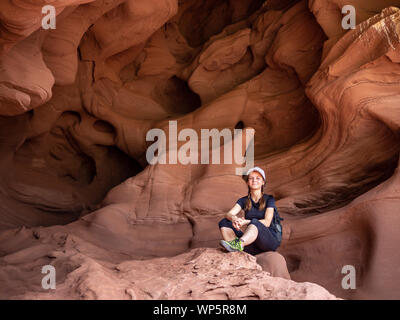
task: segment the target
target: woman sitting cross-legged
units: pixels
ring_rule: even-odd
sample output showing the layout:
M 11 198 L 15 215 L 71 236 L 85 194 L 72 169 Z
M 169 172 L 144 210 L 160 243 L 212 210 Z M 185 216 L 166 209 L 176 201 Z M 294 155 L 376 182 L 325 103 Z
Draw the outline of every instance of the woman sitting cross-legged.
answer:
M 244 251 L 253 255 L 263 252 L 270 251 L 274 251 L 279 247 L 281 240 L 281 231 L 273 222 L 275 204 L 275 200 L 272 195 L 264 194 L 264 188 L 266 181 L 264 171 L 258 167 L 249 169 L 246 175 L 246 182 L 248 186 L 248 195 L 239 199 L 233 208 L 226 214 L 226 218 L 222 219 L 219 223 L 219 227 L 223 238 L 219 243 L 228 251 Z M 243 209 L 245 212 L 245 216 L 244 220 L 236 215 Z

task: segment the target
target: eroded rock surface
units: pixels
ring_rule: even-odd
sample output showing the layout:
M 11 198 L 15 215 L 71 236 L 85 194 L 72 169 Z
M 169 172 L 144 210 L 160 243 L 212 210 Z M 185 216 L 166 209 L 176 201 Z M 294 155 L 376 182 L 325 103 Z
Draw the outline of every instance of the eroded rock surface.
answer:
M 57 13 L 57 29 L 48 31 L 41 28 L 42 8 L 48 1 L 5 1 L 0 4 L 0 220 L 1 285 L 6 298 L 51 298 L 39 290 L 40 265 L 54 263 L 61 271 L 60 288 L 52 298 L 186 298 L 203 296 L 207 298 L 328 298 L 332 296 L 313 286 L 267 276 L 252 259 L 240 277 L 251 277 L 240 292 L 226 277 L 227 289 L 215 289 L 220 283 L 201 282 L 190 295 L 183 288 L 170 295 L 170 285 L 182 283 L 190 287 L 194 277 L 188 265 L 170 271 L 181 276 L 160 278 L 160 288 L 153 283 L 146 286 L 130 269 L 144 270 L 154 263 L 180 264 L 199 254 L 205 275 L 211 275 L 206 263 L 249 260 L 248 255 L 226 255 L 203 247 L 216 247 L 220 238 L 217 222 L 247 190 L 234 164 L 149 164 L 146 157 L 148 130 L 156 128 L 169 132 L 169 121 L 177 120 L 177 130 L 192 128 L 200 135 L 201 129 L 255 129 L 255 164 L 267 170 L 267 192 L 275 196 L 280 213 L 284 218 L 284 239 L 279 252 L 288 262 L 288 270 L 279 267 L 274 276 L 302 282 L 315 282 L 342 298 L 399 298 L 398 207 L 399 195 L 400 9 L 399 1 L 262 1 L 92 0 L 52 1 Z M 341 8 L 345 5 L 354 5 L 357 15 L 356 29 L 343 30 Z M 342 290 L 343 265 L 352 265 L 356 268 L 357 290 Z M 276 255 L 274 266 L 285 263 Z M 259 257 L 260 264 L 268 268 L 268 262 Z M 249 142 L 242 140 L 243 154 Z M 264 284 L 256 289 L 257 277 Z M 288 294 L 292 285 L 296 294 Z
M 22 299 L 137 299 L 143 300 L 152 299 L 204 299 L 208 300 L 221 299 L 244 299 L 248 300 L 259 299 L 280 300 L 305 299 L 309 300 L 318 299 L 330 300 L 337 299 L 324 288 L 309 282 L 299 283 L 276 276 L 271 276 L 269 272 L 263 271 L 255 257 L 243 252 L 225 253 L 222 249 L 198 248 L 171 258 L 158 258 L 147 260 L 127 260 L 120 262 L 122 255 L 111 254 L 98 247 L 90 246 L 79 238 L 68 236 L 58 249 L 51 251 L 50 247 L 34 246 L 29 249 L 30 256 L 28 260 L 26 251 L 1 258 L 9 265 L 0 267 L 2 276 L 34 257 L 38 258 L 35 262 L 29 261 L 30 281 L 23 287 L 15 287 L 1 298 Z M 57 269 L 57 284 L 55 290 L 44 290 L 41 286 L 40 272 L 42 264 L 47 261 Z M 28 275 L 26 264 L 23 268 Z

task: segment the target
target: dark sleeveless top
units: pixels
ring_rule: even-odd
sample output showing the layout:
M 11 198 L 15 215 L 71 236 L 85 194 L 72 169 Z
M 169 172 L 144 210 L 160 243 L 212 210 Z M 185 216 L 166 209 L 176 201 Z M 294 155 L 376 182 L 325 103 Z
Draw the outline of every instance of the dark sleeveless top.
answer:
M 245 219 L 246 219 L 250 220 L 254 218 L 259 220 L 265 218 L 265 214 L 266 208 L 270 207 L 274 208 L 275 206 L 275 200 L 273 196 L 271 195 L 265 194 L 263 195 L 266 201 L 266 205 L 264 209 L 265 210 L 259 210 L 259 203 L 255 203 L 253 199 L 250 197 L 252 204 L 252 208 L 247 212 L 245 212 Z M 248 198 L 249 197 L 245 196 L 239 199 L 238 199 L 236 203 L 240 205 L 242 209 L 244 209 L 246 202 Z

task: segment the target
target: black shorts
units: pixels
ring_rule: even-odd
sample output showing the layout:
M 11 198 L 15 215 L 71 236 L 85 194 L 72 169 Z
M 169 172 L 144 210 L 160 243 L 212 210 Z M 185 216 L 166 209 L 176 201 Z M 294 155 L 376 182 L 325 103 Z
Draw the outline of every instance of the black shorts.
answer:
M 253 255 L 264 252 L 271 251 L 275 251 L 279 247 L 280 243 L 277 238 L 276 232 L 270 228 L 267 227 L 257 219 L 252 219 L 250 224 L 252 224 L 256 226 L 258 230 L 258 235 L 255 241 L 249 245 L 244 247 L 244 251 L 248 253 Z M 241 237 L 243 234 L 243 232 L 234 228 L 231 221 L 225 218 L 219 221 L 219 228 L 224 227 L 232 229 L 237 237 Z

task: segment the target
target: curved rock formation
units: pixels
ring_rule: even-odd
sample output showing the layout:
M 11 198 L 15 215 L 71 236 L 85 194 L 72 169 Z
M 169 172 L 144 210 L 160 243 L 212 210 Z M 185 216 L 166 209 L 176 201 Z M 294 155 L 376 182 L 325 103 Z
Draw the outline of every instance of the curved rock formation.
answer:
M 252 300 L 256 299 L 281 300 L 313 300 L 317 299 L 330 300 L 338 299 L 325 289 L 315 284 L 306 282 L 299 283 L 279 277 L 273 277 L 267 272 L 262 270 L 255 257 L 239 252 L 230 254 L 228 259 L 225 253 L 218 249 L 200 248 L 176 256 L 172 258 L 157 258 L 146 261 L 134 260 L 118 262 L 117 255 L 110 256 L 113 262 L 100 263 L 95 259 L 84 254 L 76 248 L 71 248 L 62 251 L 58 250 L 48 253 L 48 258 L 53 260 L 52 265 L 56 267 L 59 279 L 56 290 L 46 292 L 38 285 L 30 287 L 30 292 L 22 292 L 20 287 L 8 292 L 7 298 L 20 299 L 115 299 L 123 300 L 174 299 L 202 299 L 206 300 L 221 299 L 239 299 Z M 36 282 L 41 284 L 40 273 L 41 265 L 44 261 L 40 258 L 40 262 L 35 265 L 30 264 L 32 276 L 36 278 Z M 12 264 L 22 257 L 7 257 L 6 261 Z M 91 254 L 100 248 L 90 247 Z M 75 238 L 69 241 L 82 242 Z M 2 274 L 7 271 L 3 267 Z M 39 271 L 36 276 L 33 271 Z M 104 260 L 104 253 L 100 253 Z
M 53 298 L 191 298 L 208 288 L 203 284 L 190 295 L 182 289 L 169 296 L 165 288 L 147 288 L 126 286 L 129 272 L 123 272 L 118 287 L 108 290 L 92 286 L 93 281 L 110 282 L 115 276 L 114 267 L 147 268 L 141 259 L 154 258 L 153 262 L 184 263 L 190 255 L 200 255 L 204 267 L 222 260 L 222 253 L 197 248 L 216 246 L 220 237 L 217 222 L 248 189 L 236 173 L 237 164 L 150 164 L 146 152 L 152 143 L 146 137 L 151 128 L 169 132 L 170 121 L 176 121 L 178 131 L 191 128 L 200 138 L 202 129 L 254 129 L 254 164 L 267 170 L 267 193 L 273 194 L 284 220 L 284 240 L 279 250 L 288 263 L 289 275 L 280 255 L 257 257 L 257 261 L 275 277 L 318 283 L 340 298 L 399 298 L 398 288 L 397 220 L 399 143 L 400 1 L 279 1 L 173 0 L 53 1 L 57 14 L 56 30 L 41 29 L 42 8 L 45 0 L 0 3 L 0 224 L 1 280 L 5 288 L 12 287 L 12 280 L 5 279 L 11 265 L 17 271 L 15 279 L 40 278 L 32 273 L 42 264 L 53 263 L 62 270 L 61 288 Z M 274 295 L 252 290 L 254 281 L 245 285 L 249 293 L 242 296 L 234 290 L 210 291 L 209 298 L 284 298 L 278 288 L 290 288 L 284 280 L 272 280 L 262 273 L 261 278 L 269 283 L 280 282 Z M 10 295 L 19 298 L 48 297 L 33 280 Z M 343 30 L 341 9 L 345 4 L 355 6 L 357 24 L 355 29 Z M 355 266 L 357 290 L 344 290 L 341 285 L 344 265 Z M 167 160 L 181 147 L 196 149 L 199 140 L 190 144 L 180 141 L 166 150 Z M 236 134 L 234 141 L 241 140 L 243 155 L 250 142 Z M 183 268 L 183 282 L 190 287 L 190 270 Z M 332 297 L 313 293 L 288 298 Z M 247 272 L 257 278 L 253 271 L 260 268 L 253 261 Z M 210 148 L 224 156 L 224 145 Z M 88 278 L 84 285 L 76 282 L 81 276 Z M 88 276 L 90 269 L 101 276 Z M 239 259 L 251 259 L 246 255 L 238 255 Z

